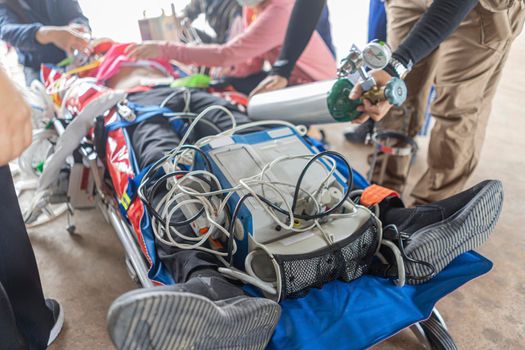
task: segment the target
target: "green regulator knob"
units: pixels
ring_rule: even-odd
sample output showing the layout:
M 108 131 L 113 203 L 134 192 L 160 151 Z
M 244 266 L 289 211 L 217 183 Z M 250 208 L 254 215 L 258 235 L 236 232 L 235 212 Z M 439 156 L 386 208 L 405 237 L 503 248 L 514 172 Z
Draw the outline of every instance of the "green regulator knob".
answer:
M 354 100 L 350 100 L 349 97 L 354 85 L 348 78 L 339 78 L 334 84 L 327 98 L 327 107 L 332 117 L 338 122 L 348 122 L 358 118 L 362 113 L 356 110 L 357 106 L 362 105 L 362 99 Z
M 348 98 L 354 85 L 348 78 L 339 78 L 334 84 L 327 98 L 327 105 L 329 112 L 336 122 L 349 122 L 359 117 L 362 113 L 356 110 L 358 106 L 363 104 L 363 99 L 352 100 Z M 376 103 L 382 100 L 386 100 L 391 104 L 398 107 L 404 103 L 407 97 L 407 90 L 406 85 L 402 79 L 394 77 L 388 82 L 384 88 L 380 89 L 376 88 L 369 91 L 366 97 L 374 103 Z
M 399 108 L 405 101 L 407 97 L 407 88 L 405 83 L 401 78 L 394 77 L 387 83 L 384 89 L 384 95 L 386 100 L 391 104 Z

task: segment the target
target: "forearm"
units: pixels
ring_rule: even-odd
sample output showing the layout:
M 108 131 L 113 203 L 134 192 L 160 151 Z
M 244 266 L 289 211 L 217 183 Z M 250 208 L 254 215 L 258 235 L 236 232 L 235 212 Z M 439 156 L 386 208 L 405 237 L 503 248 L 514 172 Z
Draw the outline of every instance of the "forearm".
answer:
M 36 39 L 36 34 L 42 26 L 41 24 L 24 24 L 20 25 L 16 24 L 9 24 L 7 25 L 3 25 L 0 30 L 0 40 L 4 41 L 17 48 L 26 51 L 35 51 L 39 49 L 39 43 Z
M 279 57 L 272 69 L 272 73 L 284 77 L 288 79 L 295 66 L 296 63 L 308 44 L 315 30 L 323 9 L 326 4 L 326 0 L 297 0 L 293 9 L 288 26 L 284 43 Z
M 168 43 L 163 46 L 163 53 L 165 58 L 173 59 L 185 64 L 189 64 L 207 66 L 219 66 L 226 67 L 246 62 L 260 57 L 269 51 L 281 44 L 284 37 L 283 27 L 290 17 L 290 7 L 274 6 L 266 9 L 253 24 L 246 28 L 244 32 L 233 39 L 224 44 L 194 45 L 188 45 L 173 43 Z
M 231 46 L 225 45 L 216 45 L 212 44 L 208 45 L 189 45 L 174 43 L 168 43 L 162 46 L 162 56 L 166 59 L 172 59 L 184 64 L 193 65 L 212 67 L 213 66 L 229 66 L 241 63 L 251 58 L 251 55 L 247 55 L 243 52 L 236 52 Z
M 460 24 L 476 5 L 479 0 L 465 0 L 461 1 L 455 0 L 435 0 L 425 13 L 415 25 L 406 38 L 399 46 L 394 53 L 393 56 L 406 66 L 417 63 L 430 54 L 449 36 L 457 29 Z

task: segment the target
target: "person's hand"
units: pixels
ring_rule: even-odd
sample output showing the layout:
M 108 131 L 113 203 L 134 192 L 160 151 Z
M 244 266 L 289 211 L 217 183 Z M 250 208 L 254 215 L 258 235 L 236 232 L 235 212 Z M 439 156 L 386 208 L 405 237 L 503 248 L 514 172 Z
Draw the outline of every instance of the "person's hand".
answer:
M 352 123 L 360 124 L 371 118 L 375 121 L 381 120 L 388 112 L 392 106 L 388 101 L 382 101 L 376 104 L 372 104 L 369 100 L 365 99 L 363 101 L 363 105 L 358 106 L 355 110 L 362 112 L 360 117 L 352 121 Z M 375 80 L 378 87 L 385 86 L 389 82 L 392 77 L 386 72 L 383 70 L 374 70 L 369 73 Z M 363 93 L 362 87 L 360 83 L 355 85 L 349 96 L 350 100 L 355 100 L 361 97 Z
M 63 50 L 71 57 L 75 50 L 82 51 L 86 49 L 89 43 L 88 40 L 84 34 L 68 26 L 58 27 L 44 26 L 39 29 L 36 34 L 36 40 L 42 45 L 52 44 Z
M 263 81 L 259 83 L 257 87 L 250 93 L 250 97 L 251 97 L 259 93 L 267 92 L 277 90 L 284 88 L 288 85 L 288 80 L 282 76 L 276 75 L 271 75 L 266 77 Z
M 90 36 L 91 35 L 91 31 L 90 28 L 85 25 L 78 23 L 72 22 L 74 23 L 70 23 L 68 27 L 71 28 L 71 29 L 83 34 L 86 35 Z
M 163 43 L 158 41 L 147 41 L 140 44 L 130 45 L 125 51 L 128 55 L 130 59 L 139 60 L 145 60 L 149 59 L 162 58 L 163 54 L 162 49 Z
M 180 15 L 182 16 L 178 16 L 177 19 L 182 26 L 189 26 L 191 25 L 193 21 L 188 17 L 184 15 Z
M 5 165 L 10 161 L 17 157 L 31 144 L 32 136 L 31 110 L 18 90 L 14 87 L 1 66 L 0 67 L 0 103 L 1 107 L 0 112 L 0 166 Z

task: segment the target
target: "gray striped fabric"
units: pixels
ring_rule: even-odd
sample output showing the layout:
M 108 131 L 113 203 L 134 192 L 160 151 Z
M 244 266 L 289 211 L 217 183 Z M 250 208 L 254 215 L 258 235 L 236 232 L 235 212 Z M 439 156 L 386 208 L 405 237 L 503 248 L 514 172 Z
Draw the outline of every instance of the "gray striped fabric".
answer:
M 503 203 L 503 187 L 501 181 L 493 180 L 470 201 L 457 215 L 437 224 L 422 229 L 412 234 L 410 243 L 406 247 L 405 251 L 408 257 L 428 262 L 435 266 L 437 273 L 444 268 L 455 258 L 465 252 L 476 248 L 485 242 L 495 227 L 501 212 Z M 407 275 L 421 277 L 430 274 L 429 268 L 412 262 L 406 262 Z M 407 278 L 408 284 L 419 284 L 428 280 L 416 280 Z
M 111 338 L 118 349 L 178 350 L 191 349 L 264 349 L 269 340 L 280 317 L 280 305 L 268 299 L 242 296 L 223 301 L 213 302 L 197 294 L 174 292 L 160 292 L 150 289 L 128 293 L 118 298 L 111 306 L 108 316 L 108 327 Z

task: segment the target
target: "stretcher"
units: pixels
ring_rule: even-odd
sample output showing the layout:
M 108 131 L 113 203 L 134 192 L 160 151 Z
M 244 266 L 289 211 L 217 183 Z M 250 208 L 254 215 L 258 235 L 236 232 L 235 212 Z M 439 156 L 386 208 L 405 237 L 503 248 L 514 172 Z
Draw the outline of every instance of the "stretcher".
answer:
M 422 345 L 429 349 L 455 349 L 454 343 L 447 330 L 446 324 L 435 307 L 436 302 L 469 281 L 488 272 L 493 264 L 485 258 L 474 252 L 468 252 L 458 257 L 444 270 L 429 282 L 414 286 L 396 287 L 391 280 L 367 275 L 349 283 L 338 281 L 329 282 L 319 289 L 312 289 L 305 297 L 281 301 L 282 315 L 268 349 L 367 349 L 408 327 L 417 335 Z M 107 104 L 98 105 L 95 124 L 83 128 L 73 155 L 61 160 L 69 165 L 59 196 L 48 192 L 51 203 L 65 203 L 71 216 L 78 207 L 97 206 L 105 218 L 113 227 L 124 248 L 126 256 L 125 260 L 131 277 L 139 286 L 148 287 L 173 284 L 174 280 L 158 256 L 147 210 L 134 191 L 144 172 L 139 166 L 126 128 L 107 128 L 127 119 L 126 111 L 117 105 L 124 98 L 111 91 L 94 88 L 92 98 L 98 94 L 105 94 Z M 45 130 L 52 130 L 48 136 L 60 140 L 79 116 L 79 111 L 89 104 L 89 96 L 83 102 L 81 97 L 74 99 L 65 107 L 75 118 L 63 114 L 46 122 Z M 368 184 L 359 173 L 353 173 L 355 188 L 365 188 Z M 308 142 L 320 151 L 324 149 L 324 144 L 309 138 Z M 248 285 L 245 291 L 258 296 L 258 291 Z M 144 117 L 145 111 L 139 111 L 135 118 Z M 236 102 L 244 102 L 237 95 L 233 95 Z M 47 79 L 57 72 L 47 71 Z M 74 231 L 74 225 L 69 224 L 69 232 Z M 61 142 L 53 140 L 54 147 Z M 233 98 L 229 92 L 224 97 Z M 42 164 L 36 164 L 31 171 Z M 42 186 L 42 174 L 39 181 Z

